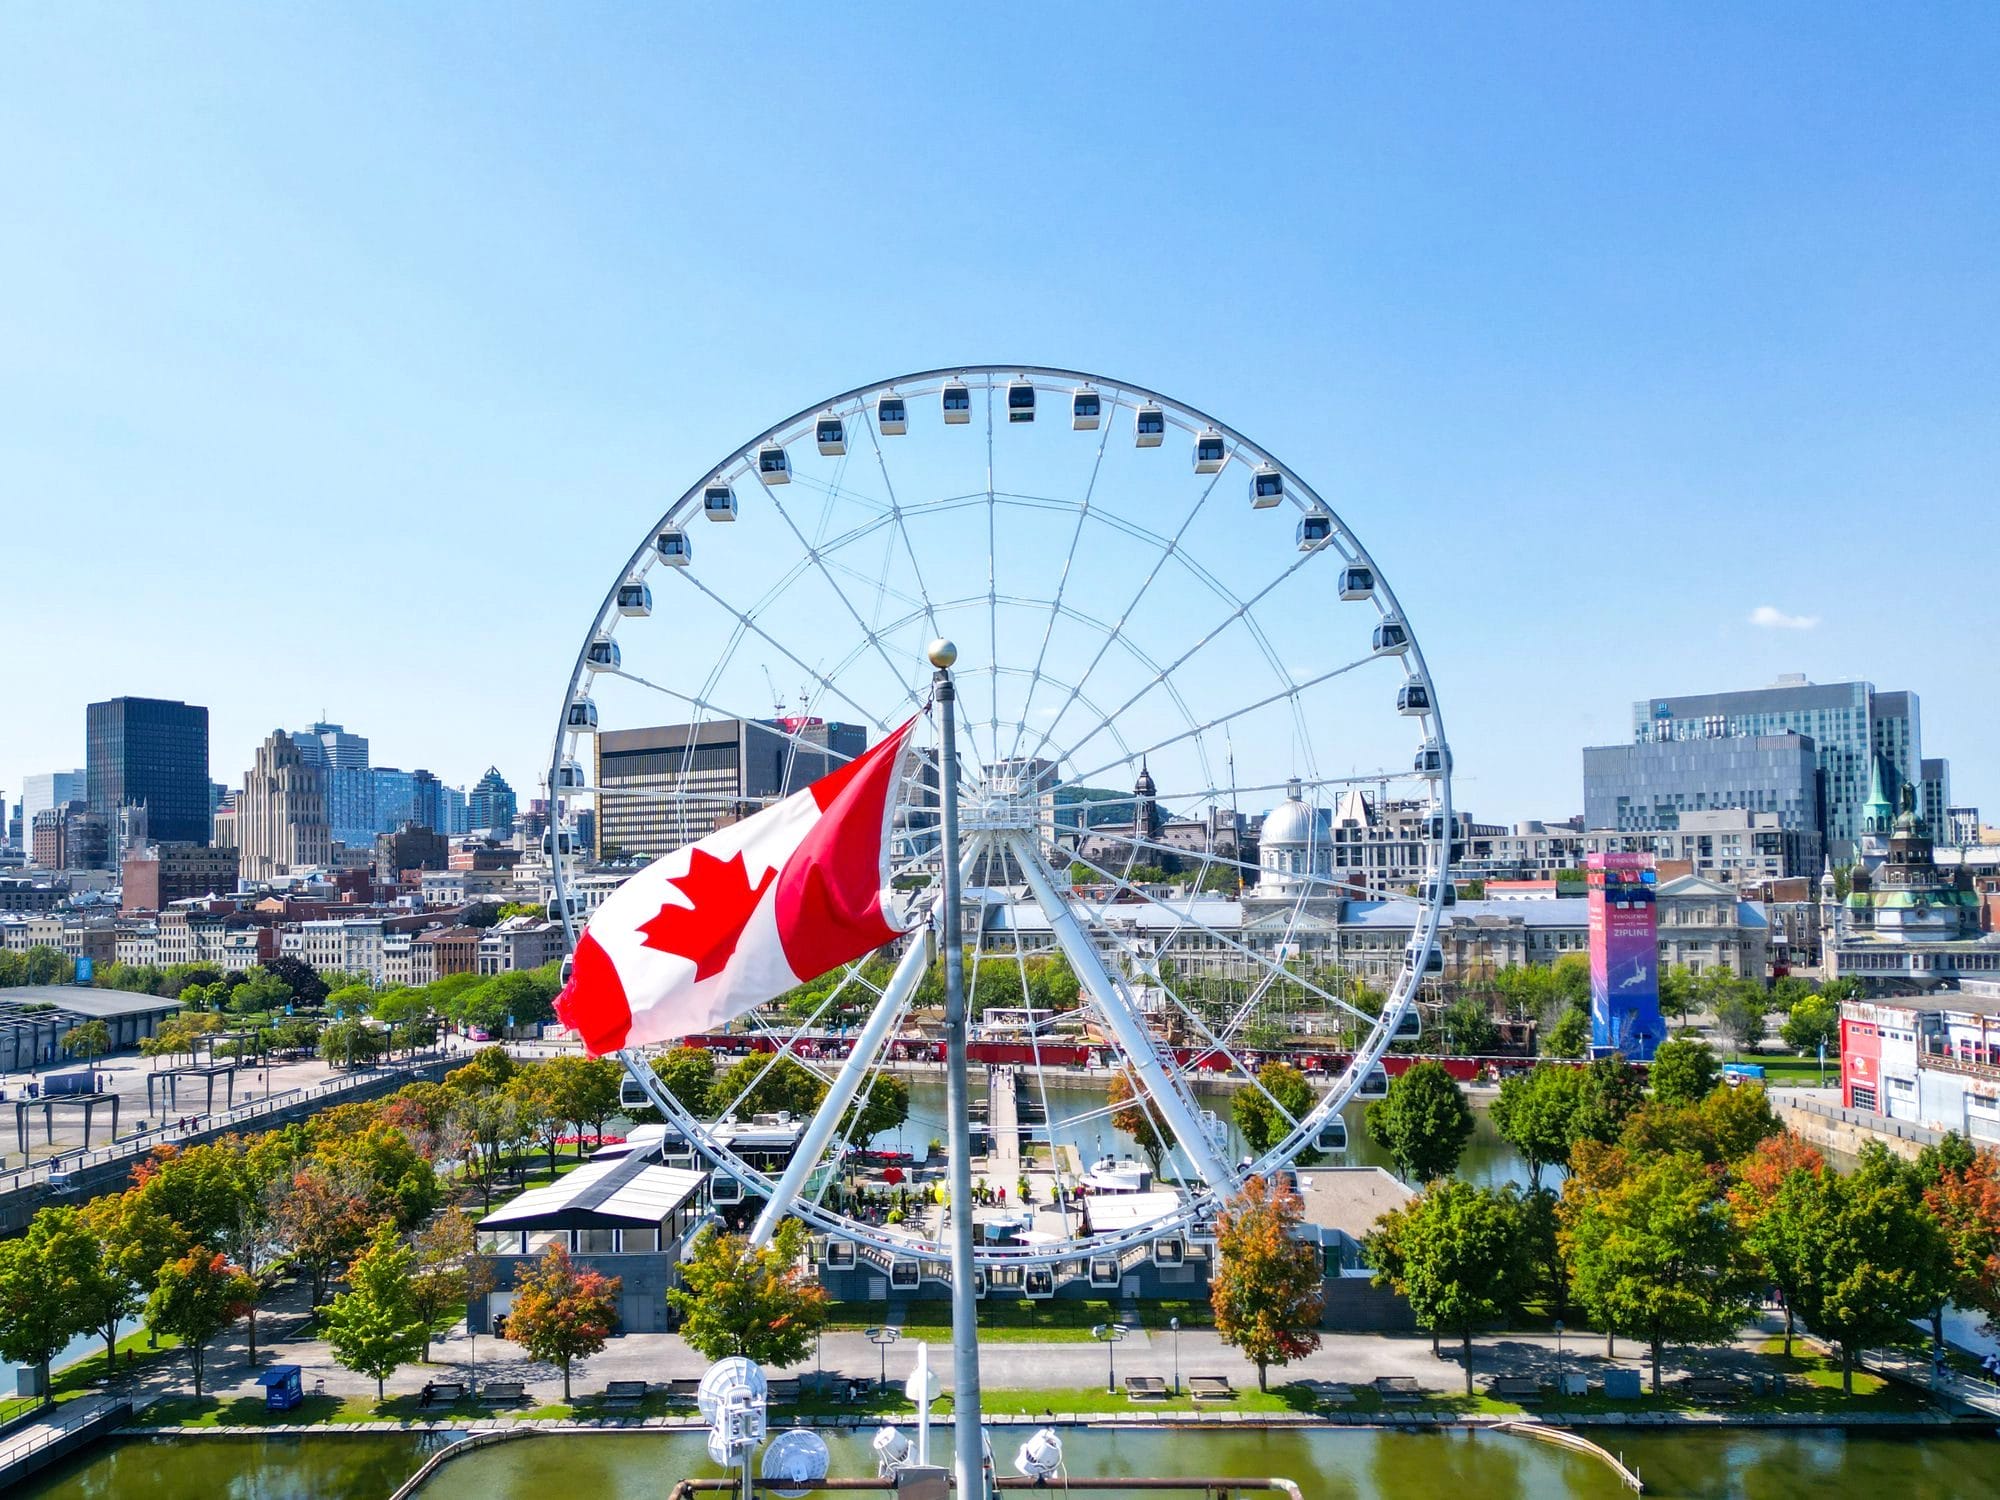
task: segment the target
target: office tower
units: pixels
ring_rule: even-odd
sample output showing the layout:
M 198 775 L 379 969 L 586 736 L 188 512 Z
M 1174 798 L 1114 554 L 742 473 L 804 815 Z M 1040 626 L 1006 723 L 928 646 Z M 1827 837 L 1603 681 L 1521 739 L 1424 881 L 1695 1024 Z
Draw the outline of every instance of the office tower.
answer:
M 88 705 L 86 713 L 87 800 L 93 810 L 111 819 L 126 805 L 145 805 L 152 838 L 206 845 L 212 833 L 208 771 L 209 725 L 207 708 L 174 700 L 123 697 Z

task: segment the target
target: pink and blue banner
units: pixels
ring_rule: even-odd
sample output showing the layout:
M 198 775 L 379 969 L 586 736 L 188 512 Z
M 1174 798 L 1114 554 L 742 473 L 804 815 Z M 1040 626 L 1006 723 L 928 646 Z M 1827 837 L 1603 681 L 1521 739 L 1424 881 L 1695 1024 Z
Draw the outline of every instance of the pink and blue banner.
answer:
M 1599 1053 L 1620 1052 L 1633 1061 L 1648 1061 L 1667 1033 L 1659 1007 L 1656 872 L 1652 854 L 1605 853 L 1589 855 L 1586 864 L 1589 899 L 1589 928 L 1593 1050 Z

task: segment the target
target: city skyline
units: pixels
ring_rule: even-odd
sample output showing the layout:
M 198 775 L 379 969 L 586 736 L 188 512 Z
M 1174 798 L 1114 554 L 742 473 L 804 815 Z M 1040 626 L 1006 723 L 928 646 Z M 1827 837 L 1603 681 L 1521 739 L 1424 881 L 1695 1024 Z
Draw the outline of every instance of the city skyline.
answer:
M 310 14 L 225 7 L 105 28 L 84 12 L 13 13 L 0 46 L 0 112 L 36 222 L 0 244 L 0 448 L 10 602 L 65 649 L 8 653 L 1 688 L 0 785 L 84 763 L 82 704 L 131 693 L 210 706 L 213 779 L 234 785 L 269 732 L 331 716 L 373 739 L 376 759 L 469 787 L 490 763 L 531 798 L 577 649 L 624 556 L 670 499 L 771 419 L 852 384 L 958 358 L 1063 362 L 1155 385 L 1244 430 L 1313 481 L 1368 540 L 1423 643 L 1455 748 L 1461 802 L 1490 817 L 1554 817 L 1581 810 L 1578 748 L 1625 741 L 1634 698 L 1757 688 L 1787 672 L 1900 686 L 1923 695 L 1925 749 L 1951 757 L 1956 801 L 1989 803 L 2000 766 L 2000 705 L 1934 644 L 1991 635 L 2000 605 L 1972 590 L 1890 585 L 2000 544 L 1993 324 L 2000 112 L 1989 85 L 2000 17 L 1829 12 L 1809 37 L 1778 16 L 1461 15 L 1424 38 L 1386 12 L 1139 27 L 1079 16 L 1057 49 L 998 18 L 909 17 L 897 29 L 906 66 L 884 76 L 869 38 L 721 14 L 631 16 L 592 34 L 540 16 L 389 15 L 362 32 Z M 750 50 L 787 86 L 749 104 L 719 62 Z M 1912 596 L 1932 601 L 1922 664 L 1911 662 Z M 893 142 L 886 167 L 853 150 L 858 141 Z

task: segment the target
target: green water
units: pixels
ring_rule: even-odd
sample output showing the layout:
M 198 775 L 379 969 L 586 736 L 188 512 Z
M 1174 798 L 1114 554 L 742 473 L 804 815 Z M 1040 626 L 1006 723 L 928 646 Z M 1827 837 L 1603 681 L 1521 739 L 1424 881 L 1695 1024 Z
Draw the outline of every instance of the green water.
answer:
M 1520 1438 L 1463 1431 L 1417 1434 L 1364 1430 L 1202 1432 L 1081 1429 L 1063 1433 L 1074 1498 L 1111 1496 L 1083 1482 L 1102 1475 L 1279 1476 L 1295 1480 L 1311 1500 L 1441 1496 L 1448 1500 L 1598 1500 L 1622 1494 L 1611 1471 L 1597 1460 Z M 1599 1434 L 1641 1471 L 1649 1495 L 1666 1500 L 1751 1500 L 1859 1496 L 1870 1500 L 1961 1500 L 2000 1495 L 2000 1448 L 1991 1437 L 1958 1435 L 1901 1439 L 1830 1432 L 1749 1431 Z M 295 1497 L 384 1500 L 439 1443 L 436 1438 L 333 1433 L 306 1439 L 193 1438 L 134 1440 L 101 1449 L 31 1481 L 17 1493 L 38 1500 L 286 1500 Z M 526 1437 L 469 1453 L 444 1465 L 422 1492 L 423 1500 L 548 1500 L 655 1500 L 678 1478 L 714 1474 L 699 1437 L 684 1432 Z M 872 1473 L 864 1435 L 831 1434 L 836 1476 Z M 995 1433 L 1003 1473 L 1028 1429 L 1008 1427 Z

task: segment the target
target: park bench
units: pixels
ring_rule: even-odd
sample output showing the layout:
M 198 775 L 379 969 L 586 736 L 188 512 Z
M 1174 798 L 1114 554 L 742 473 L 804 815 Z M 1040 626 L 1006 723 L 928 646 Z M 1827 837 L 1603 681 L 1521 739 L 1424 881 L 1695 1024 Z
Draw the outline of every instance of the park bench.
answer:
M 520 1381 L 503 1381 L 489 1381 L 480 1393 L 482 1403 L 494 1405 L 515 1405 L 523 1403 L 526 1398 L 525 1383 Z
M 1165 1400 L 1168 1394 L 1166 1381 L 1160 1377 L 1134 1375 L 1126 1377 L 1125 1384 L 1128 1400 L 1139 1401 Z
M 1422 1398 L 1422 1389 L 1415 1377 L 1403 1376 L 1378 1376 L 1371 1382 L 1384 1406 L 1402 1406 L 1418 1404 Z
M 1356 1398 L 1350 1385 L 1346 1383 L 1318 1380 L 1308 1380 L 1300 1382 L 1318 1403 L 1329 1406 L 1341 1407 L 1353 1405 Z
M 1680 1383 L 1678 1388 L 1681 1393 L 1698 1399 L 1724 1401 L 1740 1400 L 1745 1390 L 1735 1379 L 1725 1376 L 1690 1376 Z
M 1187 1383 L 1188 1391 L 1196 1403 L 1233 1400 L 1236 1394 L 1228 1378 L 1220 1376 L 1189 1376 Z
M 466 1384 L 459 1382 L 431 1382 L 420 1397 L 419 1407 L 450 1405 L 465 1399 L 467 1392 Z
M 667 1397 L 670 1403 L 694 1405 L 698 1397 L 700 1382 L 698 1378 L 689 1379 L 672 1379 L 667 1382 Z
M 767 1387 L 767 1403 L 774 1405 L 780 1404 L 795 1405 L 800 1401 L 802 1394 L 802 1384 L 800 1378 L 788 1378 L 769 1381 Z
M 601 1398 L 605 1406 L 619 1406 L 638 1405 L 645 1400 L 648 1390 L 648 1382 L 644 1380 L 612 1380 L 607 1385 Z
M 1488 1385 L 1489 1394 L 1496 1399 L 1524 1402 L 1539 1400 L 1543 1389 L 1541 1381 L 1536 1376 L 1497 1376 Z

